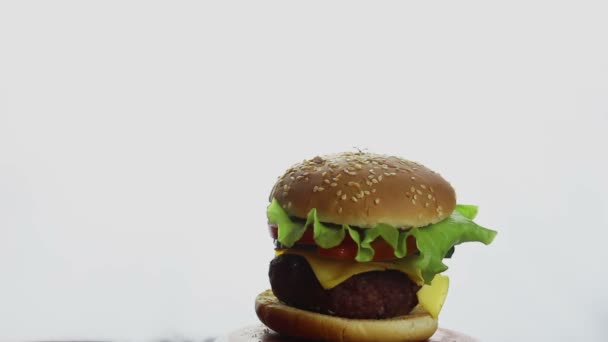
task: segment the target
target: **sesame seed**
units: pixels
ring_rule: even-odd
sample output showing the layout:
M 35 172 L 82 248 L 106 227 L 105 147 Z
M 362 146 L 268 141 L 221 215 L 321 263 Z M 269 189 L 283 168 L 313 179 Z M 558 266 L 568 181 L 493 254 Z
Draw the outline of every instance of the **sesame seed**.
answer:
M 318 191 L 320 192 L 325 190 L 326 189 L 320 186 L 319 188 L 318 186 Z
M 413 205 L 416 205 L 416 201 L 417 200 L 413 199 L 411 201 Z
M 360 188 L 360 184 L 356 182 L 352 181 L 350 181 L 346 184 L 349 186 L 353 186 L 359 188 Z
M 302 174 L 304 176 L 308 176 L 309 174 L 310 173 L 306 172 Z
M 317 192 L 319 188 L 318 186 L 314 186 L 313 191 L 313 192 Z
M 332 187 L 336 187 L 337 185 L 338 184 L 334 182 L 329 185 Z
M 362 169 L 362 165 L 360 164 L 355 164 L 355 168 L 358 169 Z
M 434 192 L 434 190 L 432 186 L 430 188 L 431 192 L 435 193 Z
M 370 191 L 366 190 L 364 192 L 365 195 L 370 195 L 371 194 Z
M 422 195 L 422 191 L 421 191 L 417 189 L 416 188 L 416 192 L 420 195 Z
M 376 192 L 376 190 L 374 187 L 371 192 L 374 193 Z
M 432 199 L 432 195 L 430 194 L 428 194 L 427 197 L 428 199 Z
M 411 180 L 415 180 L 416 178 L 413 176 L 410 177 Z
M 290 208 L 292 207 L 292 202 L 288 202 L 287 207 Z
M 343 209 L 344 208 L 340 207 L 339 206 L 338 213 L 342 213 Z
M 429 202 L 426 202 L 425 204 L 425 208 L 428 207 L 429 207 Z
M 415 187 L 412 186 L 410 189 L 411 192 L 415 192 Z
M 413 197 L 416 201 L 417 198 L 417 196 L 415 193 Z
M 326 171 L 322 173 L 322 177 L 324 177 L 327 173 L 327 171 Z
M 378 181 L 382 181 L 383 176 L 381 175 L 379 176 L 378 177 Z
M 373 180 L 372 178 L 372 183 L 376 184 L 377 182 L 378 184 L 378 180 L 374 178 Z
M 369 173 L 374 174 L 375 174 L 375 171 L 373 169 L 369 169 Z
M 368 175 L 368 178 L 372 179 L 376 176 L 372 174 L 373 175 Z
M 365 196 L 361 193 L 357 193 L 356 196 L 358 198 L 362 198 Z
M 297 180 L 296 179 L 296 178 L 292 176 L 289 178 L 293 181 Z
M 299 180 L 303 178 L 304 177 L 300 175 L 296 177 L 296 180 Z
M 379 198 L 376 198 L 374 201 L 375 204 L 379 204 L 380 200 Z
M 337 196 L 341 196 L 342 194 L 342 190 L 338 190 L 336 194 Z
M 422 184 L 420 184 L 420 186 L 422 189 L 426 189 L 427 188 L 426 185 Z
M 315 157 L 314 157 L 311 161 L 315 163 L 320 164 L 324 162 L 323 158 L 319 157 L 321 156 L 317 156 Z
M 351 200 L 354 202 L 358 202 L 357 198 L 354 196 L 350 198 L 352 199 Z
M 366 179 L 366 183 L 368 186 L 372 186 L 373 184 L 371 181 L 367 180 Z
M 305 180 L 303 181 L 308 182 L 309 180 L 309 178 L 307 177 L 303 179 Z
M 343 194 L 341 197 L 342 200 L 346 200 L 347 196 L 346 194 Z
M 325 178 L 324 183 L 328 184 L 332 183 L 327 179 L 326 180 Z

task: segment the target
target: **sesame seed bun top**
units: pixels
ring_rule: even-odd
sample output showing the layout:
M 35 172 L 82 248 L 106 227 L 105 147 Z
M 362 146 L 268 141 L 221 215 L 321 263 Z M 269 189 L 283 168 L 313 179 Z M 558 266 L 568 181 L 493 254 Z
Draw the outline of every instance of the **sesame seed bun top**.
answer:
M 279 178 L 270 195 L 270 200 L 275 198 L 291 217 L 304 218 L 311 209 L 316 208 L 320 220 L 327 223 L 346 224 L 362 228 L 370 228 L 379 223 L 389 224 L 396 227 L 419 227 L 438 222 L 448 217 L 454 209 L 456 204 L 455 192 L 451 185 L 438 174 L 422 165 L 398 157 L 361 152 L 353 153 L 342 153 L 315 157 L 292 166 Z

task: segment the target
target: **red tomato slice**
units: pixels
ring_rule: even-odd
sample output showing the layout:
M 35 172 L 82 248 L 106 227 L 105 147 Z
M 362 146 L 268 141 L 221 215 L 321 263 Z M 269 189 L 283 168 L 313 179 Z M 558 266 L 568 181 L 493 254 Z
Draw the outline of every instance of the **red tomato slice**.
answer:
M 334 259 L 343 260 L 354 260 L 357 254 L 358 248 L 355 242 L 347 235 L 344 239 L 340 245 L 327 249 L 319 247 L 317 249 L 318 254 L 327 257 Z
M 357 245 L 347 233 L 345 237 L 340 245 L 327 249 L 319 247 L 317 248 L 317 252 L 323 256 L 335 259 L 344 260 L 354 260 L 357 254 Z M 393 248 L 385 241 L 381 238 L 378 238 L 371 244 L 375 251 L 373 261 L 382 261 L 395 259 Z M 311 227 L 305 231 L 305 232 L 301 239 L 296 242 L 296 244 L 305 245 L 314 245 L 313 231 Z M 415 239 L 413 236 L 409 236 L 406 241 L 407 247 L 407 256 L 412 255 L 418 252 Z M 270 225 L 269 227 L 272 238 L 277 239 L 278 235 L 278 229 L 276 225 Z
M 317 250 L 320 255 L 341 260 L 354 260 L 357 254 L 358 249 L 356 243 L 347 235 L 341 244 L 335 247 L 327 249 L 319 248 Z M 393 248 L 383 239 L 379 238 L 372 242 L 371 244 L 375 251 L 373 261 L 384 261 L 396 259 Z M 417 250 L 415 237 L 411 236 L 406 240 L 407 248 L 407 256 L 415 254 Z

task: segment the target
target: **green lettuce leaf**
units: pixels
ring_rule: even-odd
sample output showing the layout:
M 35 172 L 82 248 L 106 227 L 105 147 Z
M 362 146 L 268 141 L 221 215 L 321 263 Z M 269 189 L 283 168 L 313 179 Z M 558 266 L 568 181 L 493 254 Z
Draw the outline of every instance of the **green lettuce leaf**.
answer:
M 290 248 L 300 239 L 309 225 L 313 225 L 313 234 L 315 242 L 322 248 L 330 248 L 339 245 L 345 237 L 346 231 L 359 248 L 355 259 L 359 262 L 372 261 L 375 252 L 371 243 L 380 237 L 393 247 L 396 258 L 404 258 L 407 254 L 407 239 L 410 235 L 415 237 L 418 251 L 418 255 L 407 257 L 413 259 L 414 264 L 421 270 L 424 280 L 428 284 L 433 278 L 437 274 L 447 270 L 447 266 L 441 261 L 446 257 L 450 257 L 454 246 L 462 243 L 475 241 L 490 244 L 498 232 L 480 226 L 472 221 L 478 211 L 477 207 L 472 205 L 457 205 L 451 216 L 437 223 L 423 227 L 406 230 L 401 230 L 390 225 L 381 223 L 372 228 L 360 230 L 351 227 L 345 224 L 341 226 L 323 224 L 318 218 L 316 209 L 312 209 L 307 216 L 306 222 L 293 222 L 277 201 L 273 200 L 267 210 L 268 219 L 270 224 L 278 224 L 278 241 L 283 245 Z
M 497 232 L 482 227 L 476 224 L 468 217 L 462 214 L 458 206 L 451 216 L 437 223 L 425 227 L 412 229 L 410 230 L 410 234 L 416 238 L 416 245 L 421 254 L 416 257 L 415 265 L 421 269 L 424 280 L 428 282 L 433 279 L 434 275 L 445 271 L 448 267 L 442 263 L 442 260 L 453 246 L 466 242 L 478 241 L 487 245 L 492 242 Z M 465 214 L 471 214 L 468 210 Z
M 267 215 L 269 223 L 277 224 L 278 228 L 278 241 L 287 247 L 292 247 L 294 243 L 302 237 L 306 229 L 307 225 L 292 221 L 288 215 L 278 203 L 275 199 L 267 209 Z M 315 214 L 316 216 L 316 209 Z
M 345 229 L 333 229 L 326 226 L 321 223 L 318 219 L 316 209 L 313 208 L 309 213 L 307 217 L 306 226 L 313 224 L 313 237 L 315 241 L 320 247 L 325 248 L 331 248 L 336 246 L 340 244 L 343 240 L 345 236 Z
M 462 215 L 471 220 L 473 220 L 477 215 L 478 211 L 478 207 L 473 205 L 467 205 L 457 204 L 456 206 L 456 210 Z

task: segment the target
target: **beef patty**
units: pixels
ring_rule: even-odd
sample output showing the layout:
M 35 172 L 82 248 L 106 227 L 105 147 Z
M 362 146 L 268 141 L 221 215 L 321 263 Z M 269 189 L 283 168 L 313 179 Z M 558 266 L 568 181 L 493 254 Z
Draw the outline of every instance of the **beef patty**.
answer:
M 304 257 L 292 254 L 283 254 L 270 261 L 269 276 L 272 289 L 277 298 L 288 305 L 306 310 L 350 318 L 373 319 L 387 318 L 409 314 L 418 303 L 416 292 L 421 288 L 409 279 L 407 275 L 394 270 L 368 272 L 355 275 L 333 288 L 327 290 L 322 287 L 308 263 Z

